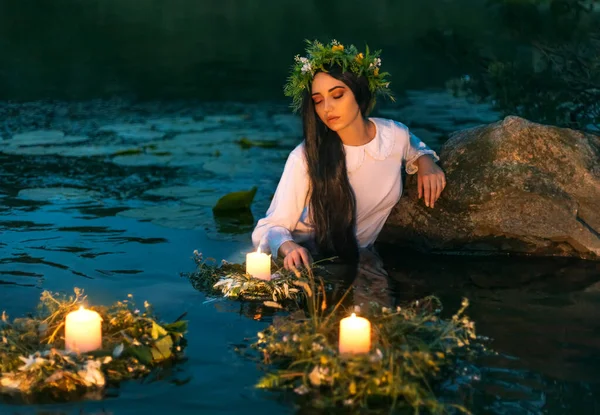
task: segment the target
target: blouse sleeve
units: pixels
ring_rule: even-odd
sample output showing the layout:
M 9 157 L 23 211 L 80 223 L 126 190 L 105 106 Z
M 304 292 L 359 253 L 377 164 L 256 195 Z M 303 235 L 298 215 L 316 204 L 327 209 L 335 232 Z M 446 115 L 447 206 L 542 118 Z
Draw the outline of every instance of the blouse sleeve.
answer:
M 415 174 L 418 170 L 418 166 L 416 162 L 419 157 L 426 154 L 431 155 L 434 161 L 437 162 L 439 161 L 439 157 L 436 152 L 431 149 L 423 142 L 416 136 L 411 132 L 410 132 L 407 127 L 406 131 L 409 137 L 409 142 L 406 148 L 404 159 L 405 167 L 407 174 Z
M 305 207 L 309 186 L 308 174 L 303 160 L 293 152 L 288 158 L 280 181 L 265 217 L 259 220 L 252 234 L 253 245 L 260 248 L 264 252 L 269 252 L 276 257 L 280 247 L 284 242 L 293 240 L 292 233 L 295 229 Z

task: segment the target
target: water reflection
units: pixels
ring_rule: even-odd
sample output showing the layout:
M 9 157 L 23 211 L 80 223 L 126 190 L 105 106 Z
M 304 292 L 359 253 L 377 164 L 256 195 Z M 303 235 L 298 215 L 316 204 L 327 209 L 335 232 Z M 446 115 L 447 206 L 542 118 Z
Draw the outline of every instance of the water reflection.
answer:
M 495 414 L 530 413 L 597 413 L 589 408 L 598 408 L 598 397 L 584 391 L 600 383 L 599 368 L 600 342 L 597 335 L 600 330 L 600 323 L 595 317 L 600 307 L 600 263 L 562 258 L 477 258 L 428 256 L 413 252 L 398 252 L 392 246 L 379 247 L 396 287 L 395 296 L 398 300 L 406 300 L 428 294 L 439 295 L 448 310 L 453 310 L 462 296 L 469 298 L 471 304 L 468 313 L 477 325 L 477 332 L 491 338 L 490 346 L 501 354 L 478 363 L 482 371 L 481 381 L 474 398 L 474 405 Z M 565 394 L 583 394 L 587 397 L 581 401 L 566 402 Z M 564 401 L 562 408 L 554 405 L 558 400 Z

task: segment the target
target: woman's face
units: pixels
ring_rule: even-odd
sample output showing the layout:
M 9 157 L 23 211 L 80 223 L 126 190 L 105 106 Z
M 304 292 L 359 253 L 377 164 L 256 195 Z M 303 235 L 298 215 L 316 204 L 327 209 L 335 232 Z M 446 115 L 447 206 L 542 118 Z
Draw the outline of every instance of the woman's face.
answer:
M 340 131 L 360 118 L 361 112 L 354 95 L 351 89 L 347 85 L 324 72 L 320 72 L 316 74 L 312 83 L 312 97 L 317 115 L 328 128 L 334 131 Z

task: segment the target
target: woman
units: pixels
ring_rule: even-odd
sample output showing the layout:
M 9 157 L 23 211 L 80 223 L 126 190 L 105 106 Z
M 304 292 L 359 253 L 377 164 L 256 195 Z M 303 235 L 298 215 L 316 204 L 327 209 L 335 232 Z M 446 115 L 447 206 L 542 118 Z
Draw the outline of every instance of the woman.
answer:
M 440 158 L 401 123 L 385 119 L 368 117 L 378 94 L 391 96 L 386 78 L 388 74 L 380 72 L 381 60 L 378 53 L 359 53 L 353 45 L 347 48 L 335 41 L 325 45 L 316 41 L 308 44 L 306 57 L 298 57 L 284 92 L 293 98 L 293 109 L 302 111 L 304 141 L 290 153 L 275 194 L 265 218 L 259 220 L 252 236 L 254 245 L 284 258 L 284 267 L 288 269 L 312 265 L 312 254 L 335 255 L 348 262 L 357 263 L 360 249 L 372 246 L 391 211 L 398 201 L 402 192 L 401 170 L 403 166 L 409 174 L 417 173 L 419 198 L 423 197 L 426 205 L 433 208 L 446 184 L 444 172 L 434 163 Z

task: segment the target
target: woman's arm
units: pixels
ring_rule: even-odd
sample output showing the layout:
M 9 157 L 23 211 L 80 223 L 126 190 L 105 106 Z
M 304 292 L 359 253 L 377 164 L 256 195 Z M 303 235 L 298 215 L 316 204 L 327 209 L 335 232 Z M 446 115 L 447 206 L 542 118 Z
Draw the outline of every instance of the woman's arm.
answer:
M 276 257 L 281 246 L 288 241 L 293 241 L 292 232 L 295 229 L 305 207 L 309 186 L 308 175 L 304 161 L 293 151 L 288 158 L 280 181 L 265 217 L 259 220 L 252 234 L 253 245 L 264 251 L 269 252 Z
M 441 193 L 446 185 L 446 179 L 443 170 L 435 164 L 439 160 L 439 156 L 422 141 L 407 129 L 407 133 L 409 138 L 405 154 L 406 172 L 409 174 L 418 174 L 418 198 L 424 198 L 425 206 L 433 208 L 436 200 L 440 197 Z

